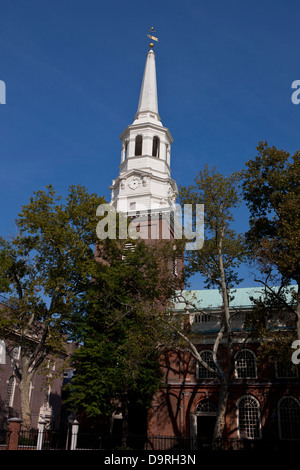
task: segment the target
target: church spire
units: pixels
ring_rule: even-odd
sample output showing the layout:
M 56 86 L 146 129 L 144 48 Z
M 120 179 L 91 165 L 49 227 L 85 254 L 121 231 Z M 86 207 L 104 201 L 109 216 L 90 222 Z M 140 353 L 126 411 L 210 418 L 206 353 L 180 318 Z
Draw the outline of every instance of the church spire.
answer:
M 143 78 L 140 94 L 137 112 L 135 116 L 135 120 L 144 119 L 151 120 L 160 121 L 158 110 L 157 86 L 156 73 L 155 54 L 153 50 L 154 45 L 151 41 L 149 45 L 150 49 L 147 55 Z M 155 32 L 152 26 L 149 37 L 152 40 L 158 41 L 158 39 L 151 33 Z
M 125 128 L 120 137 L 122 143 L 121 154 L 121 163 L 118 176 L 111 184 L 111 203 L 118 212 L 131 213 L 138 211 L 163 209 L 168 210 L 174 203 L 177 192 L 177 184 L 171 177 L 170 158 L 173 139 L 168 129 L 162 125 L 158 111 L 156 72 L 154 48 L 153 42 L 159 40 L 151 33 L 156 32 L 151 28 L 149 37 L 152 42 L 149 44 L 150 48 L 147 55 L 137 112 L 133 123 Z

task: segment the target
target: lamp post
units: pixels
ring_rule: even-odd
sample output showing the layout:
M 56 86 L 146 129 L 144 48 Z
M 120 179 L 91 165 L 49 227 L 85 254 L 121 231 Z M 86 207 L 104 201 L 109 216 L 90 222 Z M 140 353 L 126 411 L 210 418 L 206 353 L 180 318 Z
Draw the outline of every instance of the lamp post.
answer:
M 71 433 L 71 445 L 70 450 L 76 450 L 77 444 L 77 439 L 78 435 L 79 425 L 78 421 L 75 419 L 72 424 Z
M 37 445 L 36 449 L 38 450 L 42 450 L 43 441 L 44 431 L 46 423 L 46 421 L 42 418 L 38 423 L 38 434 Z

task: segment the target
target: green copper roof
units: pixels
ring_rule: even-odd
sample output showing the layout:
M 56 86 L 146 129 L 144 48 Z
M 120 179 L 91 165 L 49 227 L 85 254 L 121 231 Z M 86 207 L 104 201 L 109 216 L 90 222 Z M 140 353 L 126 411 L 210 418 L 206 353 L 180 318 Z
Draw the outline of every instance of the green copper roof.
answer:
M 204 290 L 186 290 L 182 291 L 182 296 L 191 303 L 196 305 L 203 310 L 218 309 L 222 306 L 222 299 L 220 291 L 217 289 L 206 289 Z M 235 308 L 248 308 L 254 305 L 252 301 L 251 303 L 250 297 L 257 299 L 260 297 L 264 296 L 265 290 L 263 287 L 256 286 L 258 287 L 250 287 L 231 289 L 230 294 L 235 297 L 230 303 L 230 307 Z M 181 310 L 185 308 L 185 303 L 178 300 L 175 304 L 175 310 Z M 290 286 L 290 292 L 297 287 L 295 286 Z M 192 306 L 190 306 L 190 310 L 192 310 Z

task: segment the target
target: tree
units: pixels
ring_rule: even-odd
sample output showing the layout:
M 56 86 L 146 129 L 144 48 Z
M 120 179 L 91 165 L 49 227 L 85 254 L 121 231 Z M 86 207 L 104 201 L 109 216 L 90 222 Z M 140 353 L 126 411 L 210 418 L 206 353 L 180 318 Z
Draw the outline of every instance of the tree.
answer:
M 298 340 L 300 340 L 300 259 L 299 249 L 300 239 L 300 151 L 296 152 L 293 156 L 283 150 L 268 146 L 267 142 L 260 142 L 257 148 L 258 154 L 254 159 L 247 162 L 247 168 L 243 173 L 243 196 L 250 211 L 250 228 L 246 235 L 246 240 L 253 257 L 253 262 L 258 265 L 261 275 L 257 280 L 265 286 L 266 300 L 265 306 L 260 302 L 260 311 L 264 310 L 265 315 L 272 316 L 282 310 L 293 314 L 296 321 L 296 328 Z M 290 283 L 294 283 L 294 287 L 290 287 Z M 272 288 L 276 285 L 277 289 Z
M 15 373 L 20 382 L 21 402 L 23 425 L 27 427 L 31 426 L 31 416 L 29 400 L 31 378 L 49 356 L 64 352 L 71 316 L 79 309 L 79 302 L 91 280 L 96 235 L 95 229 L 97 224 L 96 209 L 105 200 L 95 194 L 89 194 L 83 186 L 70 186 L 64 205 L 51 184 L 43 191 L 35 192 L 28 204 L 22 207 L 16 222 L 19 231 L 16 237 L 10 240 L 0 239 L 0 290 L 6 297 L 0 320 L 0 330 L 2 338 L 9 338 L 12 343 L 20 346 L 20 366 L 11 358 Z
M 220 330 L 216 336 L 213 347 L 213 354 L 214 368 L 210 367 L 201 357 L 197 346 L 198 338 L 179 330 L 179 335 L 183 340 L 187 351 L 202 365 L 219 378 L 221 385 L 214 435 L 214 441 L 222 437 L 225 424 L 225 416 L 230 382 L 234 369 L 234 357 L 236 352 L 233 341 L 237 333 L 232 329 L 231 324 L 232 315 L 230 311 L 230 302 L 233 298 L 234 288 L 240 281 L 238 277 L 238 267 L 248 259 L 242 235 L 235 232 L 231 227 L 233 220 L 233 210 L 239 205 L 240 199 L 238 191 L 238 185 L 241 175 L 237 173 L 227 176 L 218 173 L 215 169 L 210 170 L 208 166 L 195 177 L 195 184 L 188 187 L 181 187 L 179 192 L 180 204 L 204 204 L 205 220 L 205 236 L 203 248 L 186 253 L 186 259 L 187 265 L 186 270 L 188 275 L 199 274 L 204 278 L 206 287 L 216 287 L 220 290 L 222 307 Z M 225 341 L 227 358 L 223 364 L 227 364 L 225 369 L 218 356 L 220 344 Z M 206 315 L 205 311 L 201 310 L 201 305 L 194 305 L 196 309 Z
M 84 410 L 88 417 L 109 416 L 121 405 L 123 417 L 123 433 L 126 434 L 131 409 L 138 408 L 142 412 L 147 410 L 154 394 L 160 386 L 161 378 L 159 359 L 162 350 L 170 337 L 172 316 L 168 309 L 170 297 L 173 297 L 178 280 L 169 269 L 170 259 L 174 255 L 173 244 L 166 242 L 146 243 L 141 240 L 134 241 L 124 240 L 113 240 L 107 239 L 100 242 L 101 255 L 94 267 L 93 280 L 88 289 L 82 303 L 82 310 L 75 320 L 75 339 L 83 345 L 72 355 L 75 374 L 68 388 L 69 396 L 66 402 L 69 407 L 77 413 Z

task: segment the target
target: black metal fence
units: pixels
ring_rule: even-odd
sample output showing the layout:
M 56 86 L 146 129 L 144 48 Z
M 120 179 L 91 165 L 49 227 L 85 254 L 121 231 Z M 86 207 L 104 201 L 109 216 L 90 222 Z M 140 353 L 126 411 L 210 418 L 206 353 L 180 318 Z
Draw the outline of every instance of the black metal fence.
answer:
M 60 431 L 50 430 L 46 430 L 43 432 L 42 443 L 42 450 L 67 450 L 67 434 Z M 32 430 L 21 430 L 19 433 L 18 450 L 37 450 L 39 432 L 36 428 Z
M 7 430 L 0 430 L 0 450 L 6 450 L 6 446 L 9 434 L 9 431 Z
M 23 450 L 21 449 L 28 450 L 35 450 L 37 446 L 37 444 L 38 430 L 33 429 L 28 431 L 22 430 L 19 431 L 18 449 Z
M 250 440 L 244 439 L 222 439 L 212 445 L 211 440 L 193 438 L 189 437 L 161 436 L 143 436 L 139 435 L 117 436 L 108 436 L 97 433 L 90 433 L 78 432 L 76 442 L 76 450 L 134 450 L 157 451 L 170 451 L 201 452 L 213 450 L 222 450 L 226 451 L 235 450 L 239 451 L 242 450 L 291 450 L 299 448 L 300 441 L 279 441 L 259 439 Z M 44 430 L 43 434 L 41 450 L 70 450 L 73 435 L 70 430 L 65 432 L 50 430 Z M 19 433 L 18 450 L 36 450 L 38 447 L 39 430 L 21 430 Z M 0 431 L 0 450 L 5 450 L 9 431 Z

